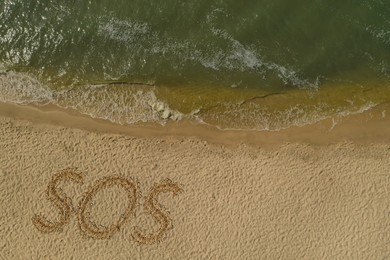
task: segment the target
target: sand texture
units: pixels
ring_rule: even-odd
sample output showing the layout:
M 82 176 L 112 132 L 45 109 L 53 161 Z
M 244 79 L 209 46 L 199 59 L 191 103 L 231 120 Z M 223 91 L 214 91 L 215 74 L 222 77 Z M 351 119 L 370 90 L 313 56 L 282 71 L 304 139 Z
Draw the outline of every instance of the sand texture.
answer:
M 0 258 L 7 259 L 390 259 L 390 144 L 361 145 L 344 142 L 329 145 L 285 144 L 273 149 L 265 149 L 242 144 L 234 147 L 213 144 L 193 137 L 134 137 L 127 135 L 94 132 L 0 117 Z

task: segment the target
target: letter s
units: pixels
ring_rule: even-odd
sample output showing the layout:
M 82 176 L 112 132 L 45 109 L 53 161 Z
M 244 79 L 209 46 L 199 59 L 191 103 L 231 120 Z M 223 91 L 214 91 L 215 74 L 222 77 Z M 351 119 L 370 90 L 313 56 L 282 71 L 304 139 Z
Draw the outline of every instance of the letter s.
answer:
M 33 223 L 37 229 L 42 232 L 49 233 L 57 231 L 61 232 L 63 226 L 69 222 L 71 212 L 74 211 L 71 199 L 64 194 L 62 192 L 58 187 L 59 183 L 65 181 L 72 181 L 81 184 L 83 183 L 83 176 L 72 169 L 67 168 L 54 175 L 49 183 L 47 191 L 47 196 L 48 200 L 52 202 L 60 211 L 60 220 L 56 223 L 48 220 L 43 217 L 38 215 L 34 215 L 32 219 Z
M 156 220 L 161 225 L 158 231 L 154 234 L 150 234 L 144 235 L 138 227 L 135 227 L 135 231 L 132 236 L 135 241 L 141 244 L 152 244 L 161 241 L 165 234 L 168 230 L 173 228 L 171 220 L 166 212 L 164 212 L 163 207 L 158 203 L 157 198 L 158 194 L 164 192 L 164 193 L 171 192 L 176 196 L 184 190 L 177 184 L 172 182 L 172 181 L 168 179 L 163 181 L 159 184 L 154 186 L 151 191 L 145 202 L 144 206 L 145 210 L 151 214 Z

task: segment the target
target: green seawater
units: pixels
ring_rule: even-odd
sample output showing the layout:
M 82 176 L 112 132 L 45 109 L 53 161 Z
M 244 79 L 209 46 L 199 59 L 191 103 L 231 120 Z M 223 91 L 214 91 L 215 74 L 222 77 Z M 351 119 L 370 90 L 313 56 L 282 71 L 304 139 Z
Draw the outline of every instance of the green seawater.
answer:
M 152 1 L 130 0 L 60 0 L 56 1 L 0 0 L 0 101 L 39 104 L 52 103 L 62 107 L 71 107 L 85 114 L 123 124 L 146 122 L 164 122 L 189 118 L 225 129 L 244 129 L 275 130 L 295 125 L 309 124 L 325 118 L 361 112 L 380 104 L 390 102 L 390 2 L 379 0 L 352 1 L 308 0 L 249 0 L 244 2 L 228 0 L 211 1 L 156 0 Z

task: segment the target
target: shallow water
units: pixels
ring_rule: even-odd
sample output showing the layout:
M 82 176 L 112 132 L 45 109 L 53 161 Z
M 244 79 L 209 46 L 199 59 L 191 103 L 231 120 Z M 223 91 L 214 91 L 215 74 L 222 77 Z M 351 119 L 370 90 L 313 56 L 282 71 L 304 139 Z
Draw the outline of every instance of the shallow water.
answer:
M 244 129 L 275 130 L 295 125 L 309 124 L 325 118 L 360 112 L 382 103 L 390 102 L 390 3 L 381 0 L 361 1 L 339 1 L 279 0 L 247 1 L 243 4 L 236 1 L 155 1 L 151 2 L 115 0 L 87 1 L 47 1 L 1 0 L 0 5 L 0 101 L 23 103 L 52 103 L 64 107 L 72 107 L 85 114 L 123 124 L 132 124 L 142 122 L 160 122 L 190 118 L 226 129 Z

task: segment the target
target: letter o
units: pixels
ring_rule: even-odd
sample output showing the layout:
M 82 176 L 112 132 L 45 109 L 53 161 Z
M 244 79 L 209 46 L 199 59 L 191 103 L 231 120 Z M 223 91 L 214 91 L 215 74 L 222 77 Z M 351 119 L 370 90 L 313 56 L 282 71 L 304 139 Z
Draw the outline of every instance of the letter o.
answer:
M 78 218 L 79 227 L 86 235 L 96 239 L 102 239 L 109 238 L 118 231 L 119 231 L 122 225 L 130 218 L 133 213 L 135 209 L 137 204 L 138 194 L 137 187 L 132 181 L 120 176 L 113 176 L 111 177 L 107 177 L 97 181 L 89 190 L 82 199 L 80 203 Z M 90 220 L 90 209 L 92 205 L 92 200 L 95 195 L 102 189 L 107 188 L 114 186 L 119 186 L 125 189 L 127 193 L 129 199 L 129 203 L 124 214 L 120 218 L 117 222 L 112 225 L 107 227 L 103 226 L 98 227 L 97 225 Z

